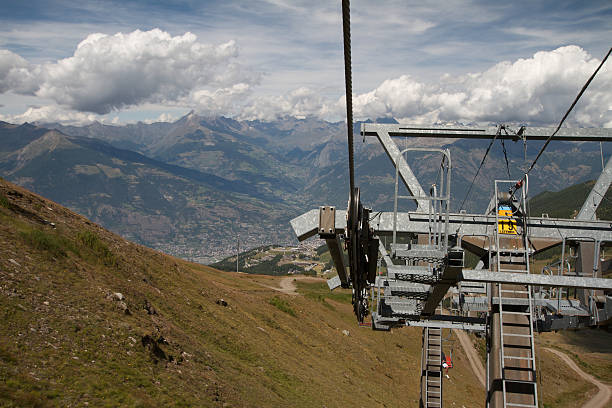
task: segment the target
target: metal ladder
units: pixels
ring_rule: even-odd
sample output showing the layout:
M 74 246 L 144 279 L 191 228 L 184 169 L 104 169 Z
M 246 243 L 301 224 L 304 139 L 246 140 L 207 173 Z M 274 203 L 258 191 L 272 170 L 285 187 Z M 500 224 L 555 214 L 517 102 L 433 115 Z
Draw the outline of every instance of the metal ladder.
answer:
M 420 406 L 424 408 L 433 407 L 437 408 L 442 407 L 442 370 L 441 366 L 442 350 L 442 329 L 430 327 L 423 327 L 423 337 L 421 367 L 421 397 Z
M 530 285 L 504 284 L 498 283 L 497 288 L 497 301 L 499 309 L 499 327 L 492 330 L 499 330 L 500 338 L 500 357 L 501 381 L 503 396 L 503 407 L 538 407 L 538 403 L 533 322 L 533 303 Z M 496 213 L 495 240 L 496 248 L 496 264 L 498 272 L 530 274 L 529 261 L 529 246 L 525 211 L 517 217 L 506 215 L 500 215 L 498 183 L 507 183 L 507 181 L 495 181 Z M 500 222 L 515 222 L 516 234 L 503 234 L 500 230 Z M 522 196 L 522 208 L 525 208 L 525 193 L 523 185 Z M 499 235 L 505 235 L 504 239 Z

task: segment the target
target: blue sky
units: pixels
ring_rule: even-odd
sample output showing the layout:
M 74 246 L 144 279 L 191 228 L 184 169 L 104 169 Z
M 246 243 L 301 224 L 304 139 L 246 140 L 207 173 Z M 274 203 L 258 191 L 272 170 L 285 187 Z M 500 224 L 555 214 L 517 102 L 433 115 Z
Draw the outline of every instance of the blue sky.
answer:
M 203 114 L 222 114 L 240 118 L 269 120 L 283 116 L 315 116 L 331 120 L 342 120 L 343 81 L 340 1 L 257 0 L 247 1 L 33 1 L 26 2 L 2 1 L 0 20 L 0 119 L 11 121 L 57 121 L 83 123 L 93 120 L 125 122 L 175 119 L 192 109 Z M 550 124 L 566 109 L 582 84 L 612 44 L 612 3 L 608 1 L 351 1 L 355 109 L 358 117 L 388 116 L 420 122 L 469 121 L 527 121 Z M 573 120 L 585 126 L 612 126 L 612 78 L 606 65 Z

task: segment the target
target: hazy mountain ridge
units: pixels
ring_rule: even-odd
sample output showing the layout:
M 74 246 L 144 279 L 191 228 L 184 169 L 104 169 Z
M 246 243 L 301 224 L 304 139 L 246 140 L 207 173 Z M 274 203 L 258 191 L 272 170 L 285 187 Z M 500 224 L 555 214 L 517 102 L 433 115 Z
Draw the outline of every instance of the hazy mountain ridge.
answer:
M 5 124 L 1 126 L 0 170 L 5 177 L 44 194 L 85 214 L 109 228 L 139 242 L 182 256 L 193 258 L 214 254 L 225 255 L 234 251 L 239 233 L 243 248 L 275 243 L 280 244 L 294 242 L 288 223 L 290 218 L 319 205 L 334 205 L 344 209 L 348 195 L 348 153 L 344 123 L 331 123 L 311 118 L 303 119 L 288 118 L 274 122 L 242 121 L 221 117 L 201 117 L 192 112 L 175 122 L 118 126 L 95 123 L 84 127 L 45 125 L 60 132 L 58 138 L 74 144 L 79 154 L 62 155 L 47 143 L 36 163 L 28 163 L 23 147 L 44 135 L 48 130 L 27 124 L 20 126 Z M 552 142 L 530 177 L 530 197 L 544 190 L 555 190 L 597 178 L 602 164 L 597 144 Z M 354 145 L 355 152 L 356 184 L 361 187 L 362 201 L 376 210 L 392 210 L 395 170 L 376 139 L 368 136 L 365 142 L 356 134 Z M 458 210 L 488 146 L 489 140 L 462 140 L 417 138 L 405 139 L 397 138 L 399 147 L 433 146 L 450 149 L 452 162 L 452 209 Z M 475 212 L 483 211 L 493 188 L 493 179 L 508 179 L 502 146 L 496 141 L 463 208 Z M 524 143 L 505 141 L 512 179 L 519 179 L 522 175 L 520 168 L 531 162 L 542 142 L 529 142 L 526 147 L 527 161 L 523 155 Z M 409 162 L 426 191 L 435 180 L 439 164 L 432 153 L 410 155 Z M 17 150 L 21 154 L 23 170 L 17 171 Z M 605 146 L 604 155 L 609 156 L 611 149 Z
M 243 239 L 273 242 L 286 241 L 289 234 L 288 227 L 289 208 L 272 195 L 252 184 L 228 180 L 218 176 L 158 161 L 129 150 L 120 149 L 100 140 L 66 136 L 57 131 L 34 132 L 27 128 L 32 137 L 13 147 L 20 147 L 12 152 L 3 151 L 0 169 L 4 176 L 70 207 L 130 239 L 186 256 L 199 256 L 224 249 L 226 235 L 232 238 L 241 230 Z M 20 128 L 3 126 L 0 130 L 2 140 L 16 139 Z M 266 231 L 266 226 L 273 223 L 287 226 L 283 230 Z M 1 150 L 10 148 L 7 142 Z

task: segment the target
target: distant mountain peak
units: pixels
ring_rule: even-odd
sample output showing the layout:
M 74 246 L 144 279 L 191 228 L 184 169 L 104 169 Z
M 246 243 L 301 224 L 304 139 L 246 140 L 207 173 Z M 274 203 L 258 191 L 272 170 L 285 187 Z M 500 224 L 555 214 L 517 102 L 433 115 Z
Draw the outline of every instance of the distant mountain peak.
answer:
M 73 148 L 76 146 L 71 142 L 70 142 L 66 136 L 60 132 L 55 130 L 50 130 L 21 149 L 15 152 L 18 165 L 14 171 L 18 170 L 23 166 L 40 156 L 58 150 Z
M 391 117 L 378 117 L 374 122 L 374 123 L 385 124 L 399 124 L 399 123 L 395 118 Z

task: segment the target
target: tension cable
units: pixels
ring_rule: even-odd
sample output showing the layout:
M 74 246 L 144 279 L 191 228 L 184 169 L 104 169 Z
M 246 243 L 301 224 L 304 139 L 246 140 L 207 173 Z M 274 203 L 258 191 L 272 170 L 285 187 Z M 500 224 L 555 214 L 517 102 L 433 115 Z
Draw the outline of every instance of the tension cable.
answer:
M 350 192 L 351 202 L 354 200 L 354 191 L 355 187 L 354 178 L 354 165 L 353 142 L 353 122 L 352 99 L 352 85 L 351 62 L 351 49 L 350 26 L 350 0 L 342 0 L 343 37 L 344 51 L 345 84 L 346 92 L 347 129 L 348 141 L 349 165 Z
M 502 148 L 504 156 L 506 167 L 508 178 L 511 179 L 509 164 L 507 153 L 503 137 L 501 140 Z M 507 132 L 506 133 L 507 135 Z
M 464 198 L 460 207 L 459 212 L 462 210 L 467 198 L 469 195 L 472 189 L 476 179 L 480 171 L 486 160 L 488 154 L 493 144 L 497 138 L 499 136 L 504 125 L 499 125 L 495 137 L 493 138 L 488 146 L 486 151 L 482 159 L 475 175 Z

